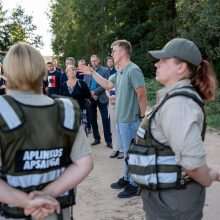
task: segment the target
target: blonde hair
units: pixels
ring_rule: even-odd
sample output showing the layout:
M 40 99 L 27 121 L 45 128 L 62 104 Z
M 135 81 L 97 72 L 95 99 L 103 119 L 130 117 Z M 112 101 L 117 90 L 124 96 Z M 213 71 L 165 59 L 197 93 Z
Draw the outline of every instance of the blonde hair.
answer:
M 118 40 L 114 41 L 111 45 L 111 48 L 113 48 L 113 46 L 119 46 L 120 47 L 130 55 L 132 51 L 132 47 L 130 42 L 126 40 Z
M 68 65 L 66 69 L 66 73 L 71 69 L 77 71 L 77 68 L 73 65 Z
M 42 92 L 41 91 L 41 83 L 47 72 L 46 65 L 44 59 L 40 53 L 32 46 L 24 42 L 20 42 L 15 44 L 11 47 L 3 61 L 3 65 L 4 71 L 6 75 L 7 80 L 7 89 L 16 89 L 24 91 L 32 90 L 38 93 Z

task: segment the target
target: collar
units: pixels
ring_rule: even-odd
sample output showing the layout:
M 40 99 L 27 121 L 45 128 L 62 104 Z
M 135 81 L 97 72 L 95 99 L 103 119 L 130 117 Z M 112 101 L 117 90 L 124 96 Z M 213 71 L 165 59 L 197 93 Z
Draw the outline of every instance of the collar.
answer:
M 31 91 L 27 91 L 13 90 L 8 90 L 6 94 L 12 97 L 19 102 L 23 104 L 28 105 L 39 106 L 50 105 L 54 103 L 54 100 L 45 95 L 41 93 L 40 94 L 36 93 L 35 92 L 30 90 Z
M 161 98 L 162 98 L 168 93 L 174 89 L 175 89 L 187 86 L 192 86 L 191 81 L 188 79 L 183 79 L 185 80 L 181 80 L 174 83 L 170 85 L 159 90 L 156 94 L 157 99 L 156 97 L 157 102 L 161 100 Z

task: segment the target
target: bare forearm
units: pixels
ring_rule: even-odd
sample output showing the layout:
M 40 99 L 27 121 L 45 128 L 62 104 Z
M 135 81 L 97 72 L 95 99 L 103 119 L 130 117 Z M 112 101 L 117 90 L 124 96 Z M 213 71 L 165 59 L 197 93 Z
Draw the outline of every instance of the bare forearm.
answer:
M 95 70 L 91 69 L 92 76 L 98 84 L 102 87 L 107 90 L 112 88 L 110 81 L 104 78 L 95 72 Z
M 193 179 L 200 184 L 205 187 L 209 187 L 214 181 L 220 181 L 220 178 L 219 173 L 215 172 L 217 171 L 212 170 L 206 166 L 205 166 L 192 170 L 188 170 L 184 169 L 185 172 Z
M 29 199 L 27 194 L 21 191 L 11 187 L 5 182 L 1 180 L 0 181 L 0 201 L 3 203 L 12 205 L 17 207 L 24 208 L 26 207 Z
M 75 187 L 85 178 L 92 169 L 93 168 L 93 164 L 91 156 L 90 155 L 80 159 L 74 163 L 70 165 L 69 166 L 61 176 L 55 181 L 46 186 L 43 190 L 44 191 L 48 192 L 47 193 L 55 198 L 67 191 L 74 188 Z
M 140 110 L 140 116 L 144 116 L 147 109 L 147 99 L 146 94 L 147 93 L 143 94 L 139 97 L 138 98 L 138 102 Z

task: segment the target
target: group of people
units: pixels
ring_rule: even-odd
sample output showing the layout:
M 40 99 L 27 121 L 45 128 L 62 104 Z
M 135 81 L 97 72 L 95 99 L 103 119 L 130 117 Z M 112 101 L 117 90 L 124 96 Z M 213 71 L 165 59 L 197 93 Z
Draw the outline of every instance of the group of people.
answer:
M 106 89 L 116 88 L 116 122 L 122 142 L 124 153 L 126 158 L 124 166 L 124 176 L 110 186 L 114 189 L 125 189 L 117 195 L 120 198 L 127 198 L 133 196 L 137 193 L 137 184 L 141 189 L 141 193 L 146 219 L 151 220 L 161 219 L 166 220 L 174 219 L 179 220 L 191 219 L 194 220 L 201 220 L 203 215 L 203 209 L 205 201 L 205 187 L 209 186 L 215 181 L 220 181 L 220 174 L 208 167 L 207 163 L 204 143 L 205 129 L 205 122 L 204 101 L 212 100 L 215 96 L 216 92 L 217 82 L 211 65 L 207 60 L 203 60 L 200 52 L 198 48 L 192 41 L 181 38 L 175 38 L 166 44 L 162 50 L 156 51 L 149 51 L 149 55 L 157 60 L 155 64 L 156 70 L 156 80 L 165 87 L 157 92 L 157 102 L 151 111 L 146 111 L 146 94 L 143 75 L 138 67 L 130 61 L 131 50 L 131 46 L 129 42 L 125 40 L 120 40 L 116 41 L 111 45 L 112 51 L 112 56 L 118 69 L 117 74 L 108 80 L 104 79 L 93 69 L 88 66 L 80 66 L 79 70 L 92 76 L 100 85 Z
M 85 125 L 85 129 L 86 133 L 90 133 L 92 129 L 94 140 L 92 145 L 96 145 L 100 143 L 101 136 L 100 135 L 97 122 L 97 109 L 98 107 L 101 114 L 103 124 L 104 136 L 106 143 L 107 147 L 112 148 L 112 138 L 110 126 L 110 121 L 108 111 L 108 97 L 106 96 L 105 89 L 100 86 L 94 81 L 92 77 L 85 76 L 78 71 L 75 65 L 75 59 L 72 57 L 68 57 L 66 60 L 66 69 L 67 70 L 63 71 L 57 66 L 57 62 L 47 62 L 48 73 L 44 81 L 43 90 L 44 88 L 44 93 L 51 97 L 55 97 L 58 95 L 71 97 L 77 100 L 80 106 L 81 112 L 81 122 Z M 92 67 L 108 80 L 110 73 L 108 68 L 100 65 L 100 58 L 96 55 L 92 55 L 90 59 Z M 82 59 L 78 61 L 78 65 L 86 65 L 86 61 Z
M 114 157 L 122 152 L 125 159 L 123 177 L 110 185 L 114 189 L 123 189 L 118 195 L 119 198 L 129 198 L 136 195 L 140 186 L 146 219 L 151 220 L 162 219 L 166 220 L 173 219 L 183 220 L 187 219 L 201 220 L 205 199 L 205 188 L 211 185 L 215 181 L 220 181 L 220 174 L 207 166 L 204 142 L 205 130 L 205 113 L 203 109 L 204 100 L 211 100 L 215 96 L 216 88 L 216 80 L 210 63 L 202 58 L 200 51 L 193 42 L 182 38 L 175 38 L 166 44 L 162 50 L 156 51 L 149 51 L 150 56 L 156 59 L 156 80 L 164 86 L 157 94 L 157 102 L 151 111 L 147 111 L 147 97 L 144 76 L 139 67 L 131 61 L 132 46 L 127 40 L 118 40 L 112 43 L 112 57 L 107 62 L 114 62 L 117 71 L 110 76 L 110 70 L 100 65 L 100 58 L 96 55 L 92 55 L 90 60 L 92 67 L 81 60 L 77 70 L 73 63 L 68 64 L 65 73 L 55 69 L 52 62 L 47 62 L 48 74 L 44 60 L 38 51 L 27 43 L 18 43 L 11 47 L 4 60 L 3 65 L 7 81 L 7 94 L 0 97 L 0 152 L 1 176 L 0 183 L 1 219 L 10 218 L 24 218 L 29 215 L 36 219 L 70 219 L 72 214 L 70 207 L 75 204 L 75 187 L 86 177 L 93 167 L 90 144 L 80 123 L 80 110 L 85 108 L 81 95 L 81 90 L 85 89 L 86 99 L 90 98 L 91 104 L 91 122 L 94 139 L 93 145 L 100 144 L 100 136 L 97 123 L 97 106 L 102 116 L 104 136 L 107 146 L 112 147 L 112 140 L 108 110 L 113 112 L 111 116 L 115 133 L 113 140 L 118 146 L 113 149 Z M 48 96 L 42 94 L 42 83 L 47 76 L 45 91 Z M 77 71 L 80 76 L 85 79 L 76 79 Z M 74 60 L 68 58 L 66 63 Z M 53 87 L 59 85 L 58 89 Z

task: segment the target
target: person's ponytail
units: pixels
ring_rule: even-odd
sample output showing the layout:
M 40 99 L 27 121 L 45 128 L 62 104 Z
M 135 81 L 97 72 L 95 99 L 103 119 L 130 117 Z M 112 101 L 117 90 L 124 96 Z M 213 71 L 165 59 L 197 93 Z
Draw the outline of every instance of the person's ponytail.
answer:
M 206 100 L 207 101 L 213 100 L 215 98 L 217 87 L 217 81 L 213 71 L 212 65 L 206 60 L 203 60 L 200 65 L 197 69 L 195 75 L 192 77 L 191 82 L 192 84 L 200 95 L 202 99 Z

